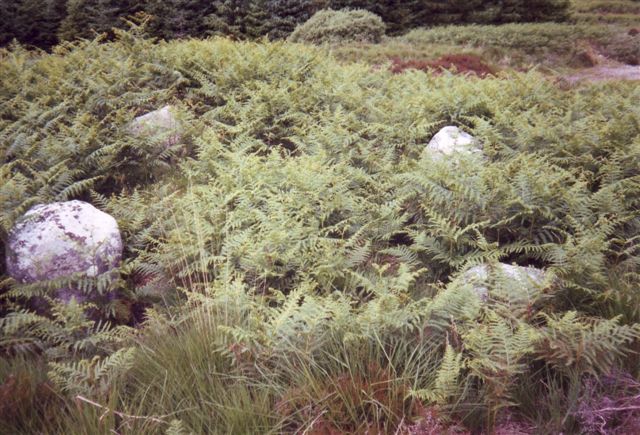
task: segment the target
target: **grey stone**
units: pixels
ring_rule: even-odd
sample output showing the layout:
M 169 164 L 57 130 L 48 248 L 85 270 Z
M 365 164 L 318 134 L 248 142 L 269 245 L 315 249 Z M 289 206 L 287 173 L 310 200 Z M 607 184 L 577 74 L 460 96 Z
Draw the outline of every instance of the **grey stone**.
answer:
M 129 127 L 130 134 L 140 137 L 162 137 L 162 145 L 166 148 L 178 144 L 182 138 L 182 128 L 180 123 L 175 116 L 175 108 L 169 105 L 159 109 L 138 117 L 133 120 Z
M 114 218 L 85 202 L 74 200 L 66 202 L 59 202 L 33 207 L 21 218 L 10 232 L 7 247 L 7 273 L 19 282 L 30 283 L 64 277 L 76 274 L 87 277 L 95 277 L 113 270 L 120 263 L 123 247 L 118 225 Z M 68 300 L 73 294 L 69 294 L 69 290 L 61 289 L 57 296 Z
M 442 129 L 434 136 L 425 149 L 425 152 L 437 159 L 454 156 L 455 154 L 476 155 L 482 155 L 482 151 L 478 146 L 476 139 L 472 136 L 462 131 L 458 127 L 452 126 L 447 126 Z
M 485 264 L 472 267 L 463 273 L 459 279 L 472 284 L 474 292 L 479 296 L 481 300 L 486 301 L 489 296 L 489 291 L 487 284 L 492 268 L 498 268 L 497 272 L 518 283 L 521 289 L 530 290 L 534 290 L 543 286 L 547 277 L 546 271 L 531 267 L 526 267 L 510 265 L 502 263 L 496 265 L 489 265 Z

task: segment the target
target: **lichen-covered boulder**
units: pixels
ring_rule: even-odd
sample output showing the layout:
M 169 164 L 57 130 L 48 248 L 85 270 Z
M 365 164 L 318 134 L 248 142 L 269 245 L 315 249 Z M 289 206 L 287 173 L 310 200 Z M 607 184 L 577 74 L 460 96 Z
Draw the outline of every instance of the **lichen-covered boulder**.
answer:
M 175 108 L 168 105 L 159 109 L 138 117 L 133 120 L 129 127 L 130 133 L 136 136 L 143 137 L 149 137 L 160 138 L 162 145 L 166 148 L 178 144 L 182 138 L 182 127 L 175 114 Z
M 461 131 L 458 127 L 452 126 L 447 126 L 442 129 L 434 136 L 425 149 L 426 153 L 437 159 L 453 156 L 456 154 L 475 155 L 483 155 L 475 138 L 467 133 Z
M 123 246 L 118 226 L 114 218 L 85 202 L 75 200 L 73 201 L 52 203 L 33 207 L 21 218 L 10 232 L 7 247 L 7 273 L 21 283 L 31 283 L 69 276 L 76 274 L 88 277 L 94 277 L 108 272 L 118 266 L 121 259 Z M 65 299 L 71 296 L 66 290 L 61 290 L 57 296 Z
M 474 292 L 479 296 L 481 300 L 486 301 L 489 296 L 488 282 L 492 273 L 501 275 L 512 283 L 521 291 L 533 293 L 544 285 L 548 277 L 546 271 L 531 267 L 525 267 L 514 265 L 510 265 L 502 263 L 494 265 L 485 264 L 472 267 L 463 273 L 458 279 L 465 283 L 470 283 L 473 287 Z

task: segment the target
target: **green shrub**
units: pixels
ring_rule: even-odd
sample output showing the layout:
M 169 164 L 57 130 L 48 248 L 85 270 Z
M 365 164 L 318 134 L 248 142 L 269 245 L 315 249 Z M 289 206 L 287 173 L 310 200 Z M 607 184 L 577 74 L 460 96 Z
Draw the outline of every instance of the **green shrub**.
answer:
M 574 48 L 575 42 L 581 39 L 588 39 L 605 42 L 614 34 L 614 30 L 604 26 L 590 25 L 571 25 L 552 23 L 522 23 L 497 26 L 470 25 L 464 26 L 450 26 L 426 29 L 416 29 L 401 38 L 413 44 L 431 44 L 435 43 L 509 49 L 515 49 L 530 53 L 544 51 L 567 52 Z
M 575 10 L 580 13 L 589 12 L 594 12 L 610 14 L 615 13 L 623 14 L 624 13 L 629 13 L 640 14 L 640 2 L 631 0 L 573 0 Z
M 592 23 L 609 23 L 624 26 L 632 26 L 637 25 L 640 12 L 640 2 L 633 0 L 573 0 L 573 8 L 575 12 L 573 17 L 574 21 Z
M 306 22 L 296 28 L 288 39 L 293 42 L 305 42 L 318 44 L 327 43 L 354 42 L 370 42 L 375 43 L 380 42 L 385 32 L 385 25 L 379 17 L 372 13 L 362 10 L 342 10 L 338 11 L 324 10 L 318 12 Z

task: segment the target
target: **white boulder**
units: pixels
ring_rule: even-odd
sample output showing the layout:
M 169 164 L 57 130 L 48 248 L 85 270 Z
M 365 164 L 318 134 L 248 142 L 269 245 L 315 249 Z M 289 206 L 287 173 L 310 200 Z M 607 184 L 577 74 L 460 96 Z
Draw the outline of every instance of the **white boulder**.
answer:
M 138 117 L 133 120 L 129 127 L 129 132 L 135 136 L 146 137 L 157 137 L 161 138 L 163 146 L 167 148 L 177 144 L 182 140 L 182 130 L 181 125 L 175 115 L 175 110 L 172 106 L 168 105 L 159 109 Z
M 7 274 L 22 283 L 30 283 L 78 274 L 88 277 L 95 277 L 116 268 L 121 259 L 123 246 L 118 226 L 114 218 L 85 202 L 75 200 L 34 206 L 18 222 L 10 232 L 8 239 L 6 260 L 7 264 Z M 58 297 L 66 297 L 59 292 Z
M 499 263 L 495 265 L 484 264 L 472 267 L 463 273 L 459 279 L 466 283 L 470 283 L 473 287 L 474 292 L 479 296 L 481 300 L 486 301 L 489 296 L 488 282 L 492 274 L 499 275 L 511 281 L 521 291 L 532 293 L 544 286 L 547 275 L 545 271 L 537 268 L 510 265 L 503 263 Z
M 458 154 L 463 154 L 472 155 L 477 154 L 481 155 L 482 151 L 478 146 L 476 139 L 472 136 L 462 131 L 458 127 L 452 126 L 447 126 L 442 129 L 434 136 L 425 149 L 426 152 L 435 158 L 449 157 Z

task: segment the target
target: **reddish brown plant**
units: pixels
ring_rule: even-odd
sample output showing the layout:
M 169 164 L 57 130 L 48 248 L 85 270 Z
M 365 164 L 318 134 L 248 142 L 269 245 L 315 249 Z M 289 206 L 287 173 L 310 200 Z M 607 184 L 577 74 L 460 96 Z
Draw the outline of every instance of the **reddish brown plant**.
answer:
M 496 70 L 491 66 L 484 62 L 484 60 L 478 56 L 473 54 L 454 54 L 443 56 L 435 60 L 424 60 L 392 58 L 391 71 L 395 74 L 401 73 L 409 69 L 425 71 L 431 71 L 440 74 L 443 70 L 454 71 L 459 74 L 469 74 L 484 77 L 495 74 Z

